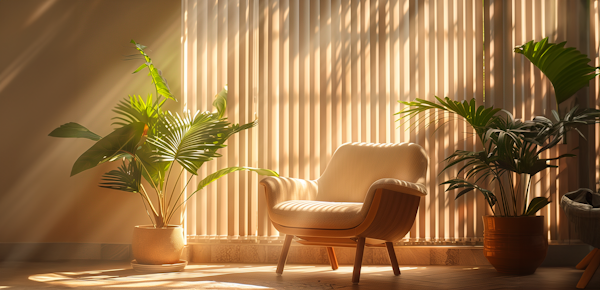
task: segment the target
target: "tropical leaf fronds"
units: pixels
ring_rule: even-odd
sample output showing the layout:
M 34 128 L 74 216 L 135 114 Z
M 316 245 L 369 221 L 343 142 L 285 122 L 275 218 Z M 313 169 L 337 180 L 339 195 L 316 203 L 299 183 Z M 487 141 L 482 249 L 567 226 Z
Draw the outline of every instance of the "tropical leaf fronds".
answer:
M 135 193 L 139 193 L 141 189 L 141 170 L 139 165 L 133 160 L 128 162 L 123 161 L 122 165 L 118 169 L 109 171 L 110 172 L 105 173 L 100 184 L 100 187 Z
M 242 125 L 236 124 L 230 125 L 227 130 L 227 131 L 224 135 L 223 133 L 223 138 L 225 138 L 221 141 L 224 142 L 231 136 L 244 130 L 246 130 L 256 126 L 258 124 L 258 120 L 254 120 L 254 121 Z
M 141 122 L 148 125 L 153 134 L 156 130 L 155 126 L 159 115 L 162 114 L 161 108 L 166 100 L 165 98 L 157 103 L 153 102 L 153 98 L 151 94 L 146 98 L 146 102 L 141 96 L 132 96 L 130 95 L 128 99 L 121 100 L 113 110 L 118 116 L 111 118 L 114 120 L 113 125 L 122 126 L 137 122 Z
M 171 162 L 159 161 L 154 156 L 153 148 L 150 144 L 146 143 L 139 148 L 136 152 L 135 157 L 140 163 L 142 175 L 146 181 L 154 188 L 158 190 L 162 189 L 166 177 L 166 173 L 172 164 Z
M 493 211 L 493 206 L 497 203 L 497 199 L 495 195 L 490 191 L 484 188 L 483 188 L 476 184 L 470 182 L 463 179 L 451 179 L 440 184 L 447 184 L 450 186 L 446 190 L 446 192 L 457 189 L 461 190 L 457 195 L 455 199 L 457 199 L 463 195 L 471 191 L 476 190 L 483 194 L 487 203 Z
M 136 122 L 117 129 L 108 135 L 98 141 L 78 158 L 72 168 L 71 175 L 72 176 L 86 170 L 94 167 L 102 163 L 113 160 L 115 155 L 126 153 L 133 156 L 144 133 L 146 125 L 140 122 Z
M 145 63 L 136 69 L 133 73 L 136 73 L 140 71 L 145 68 L 149 68 L 149 73 L 155 86 L 157 93 L 158 94 L 168 99 L 176 101 L 171 92 L 166 79 L 162 76 L 162 72 L 154 67 L 152 61 L 148 55 L 144 51 L 146 46 L 139 44 L 133 40 L 129 41 L 135 45 L 136 49 L 142 54 L 145 60 Z
M 430 117 L 433 111 L 443 111 L 459 115 L 474 128 L 478 135 L 482 138 L 486 128 L 491 122 L 494 122 L 496 115 L 501 109 L 496 109 L 492 107 L 486 108 L 483 106 L 477 106 L 474 98 L 469 101 L 454 101 L 447 97 L 443 99 L 436 96 L 436 98 L 439 104 L 418 98 L 413 102 L 400 101 L 398 102 L 410 107 L 394 114 L 396 115 L 400 115 L 400 117 L 397 121 L 407 118 L 410 119 L 416 117 L 422 112 L 429 112 Z M 433 120 L 432 122 L 439 122 L 444 120 L 442 114 L 438 114 L 438 118 Z
M 102 137 L 92 132 L 83 126 L 77 123 L 71 122 L 64 124 L 57 128 L 52 131 L 49 135 L 53 137 L 70 138 L 84 138 L 96 141 L 100 140 Z
M 455 152 L 445 159 L 447 165 L 441 170 L 440 174 L 446 170 L 458 164 L 463 163 L 463 165 L 457 172 L 458 175 L 464 171 L 466 179 L 475 179 L 475 181 L 484 180 L 493 175 L 495 168 L 495 158 L 491 156 L 485 151 L 472 151 L 456 150 Z
M 181 165 L 189 172 L 195 175 L 197 171 L 203 163 L 221 155 L 217 153 L 217 149 L 225 147 L 223 137 L 228 131 L 228 127 L 229 123 L 222 119 L 217 119 L 213 113 L 198 113 L 194 116 L 186 114 L 182 117 L 178 114 L 174 115 L 170 113 L 164 114 L 158 121 L 163 123 L 165 131 L 161 136 L 148 138 L 148 142 L 157 147 L 157 151 L 154 156 L 158 161 L 165 162 L 177 161 Z
M 574 48 L 564 48 L 566 42 L 556 44 L 548 42 L 548 38 L 545 38 L 538 42 L 530 41 L 522 45 L 516 47 L 514 51 L 525 56 L 533 64 L 544 73 L 554 87 L 557 104 L 560 104 L 568 99 L 582 88 L 589 85 L 589 81 L 595 78 L 599 74 L 596 68 L 589 65 L 591 61 L 587 56 Z

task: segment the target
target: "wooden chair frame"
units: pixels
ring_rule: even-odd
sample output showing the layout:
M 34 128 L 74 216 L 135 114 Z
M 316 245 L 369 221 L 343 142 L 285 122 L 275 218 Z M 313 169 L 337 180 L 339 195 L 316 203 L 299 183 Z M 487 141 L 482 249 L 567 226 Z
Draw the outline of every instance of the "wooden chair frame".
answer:
M 356 247 L 356 253 L 352 281 L 355 285 L 359 282 L 364 250 L 364 246 L 383 246 L 383 244 L 367 244 L 367 238 L 385 241 L 385 245 L 387 249 L 394 275 L 400 275 L 400 271 L 393 245 L 394 242 L 399 240 L 406 235 L 414 223 L 420 200 L 424 194 L 415 191 L 399 192 L 382 188 L 376 190 L 366 217 L 362 223 L 351 229 L 336 230 L 297 228 L 288 227 L 274 223 L 275 228 L 279 231 L 286 234 L 276 271 L 277 274 L 282 274 L 292 240 L 294 236 L 304 239 L 298 242 L 307 245 L 317 245 L 326 246 L 330 263 L 333 270 L 339 268 L 333 247 Z
M 587 285 L 600 265 L 600 251 L 598 248 L 594 248 L 582 261 L 576 265 L 576 268 L 581 270 L 585 269 L 585 270 L 576 287 L 579 289 L 584 289 Z

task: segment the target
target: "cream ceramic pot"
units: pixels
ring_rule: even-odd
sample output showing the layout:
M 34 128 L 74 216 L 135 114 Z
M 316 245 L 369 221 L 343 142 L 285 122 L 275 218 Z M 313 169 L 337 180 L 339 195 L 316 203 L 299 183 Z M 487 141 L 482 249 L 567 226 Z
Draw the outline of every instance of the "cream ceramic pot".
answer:
M 184 247 L 183 230 L 181 226 L 169 225 L 164 228 L 156 228 L 152 225 L 143 225 L 134 227 L 132 243 L 133 256 L 139 264 L 159 265 L 162 264 L 173 264 L 179 262 Z

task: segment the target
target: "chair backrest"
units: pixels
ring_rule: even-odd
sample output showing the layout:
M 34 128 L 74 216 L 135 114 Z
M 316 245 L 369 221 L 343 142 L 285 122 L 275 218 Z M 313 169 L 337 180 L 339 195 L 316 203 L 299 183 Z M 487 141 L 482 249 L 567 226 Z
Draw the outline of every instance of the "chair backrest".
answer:
M 428 158 L 423 148 L 416 144 L 410 143 L 389 143 L 385 144 L 367 143 L 347 143 L 340 146 L 333 155 L 326 169 L 318 181 L 318 189 L 317 200 L 324 201 L 351 202 L 363 202 L 369 188 L 373 182 L 383 178 L 393 178 L 415 183 L 424 183 L 428 164 Z

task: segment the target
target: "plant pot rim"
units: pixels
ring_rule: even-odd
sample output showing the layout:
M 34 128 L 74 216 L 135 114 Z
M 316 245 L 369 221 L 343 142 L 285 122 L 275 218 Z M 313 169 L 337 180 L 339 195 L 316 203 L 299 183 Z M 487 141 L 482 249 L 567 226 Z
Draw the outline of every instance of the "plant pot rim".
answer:
M 182 226 L 180 225 L 173 225 L 169 224 L 164 227 L 160 228 L 154 227 L 154 225 L 137 225 L 133 228 L 142 229 L 149 229 L 160 230 L 164 230 L 178 228 L 182 228 Z

